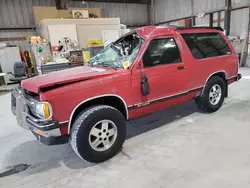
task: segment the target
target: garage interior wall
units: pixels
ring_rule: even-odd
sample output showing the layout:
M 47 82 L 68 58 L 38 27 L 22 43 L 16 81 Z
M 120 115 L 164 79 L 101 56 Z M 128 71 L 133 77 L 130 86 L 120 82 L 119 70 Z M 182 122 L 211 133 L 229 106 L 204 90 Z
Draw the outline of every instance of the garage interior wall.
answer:
M 226 5 L 225 4 L 225 0 L 154 0 L 154 6 L 153 4 L 154 14 L 151 16 L 154 16 L 153 20 L 157 23 L 162 22 L 167 22 L 175 19 L 179 19 L 187 17 L 191 17 L 193 15 L 204 12 L 204 13 L 224 9 Z M 242 9 L 231 11 L 230 31 L 230 35 L 236 36 L 240 36 L 243 30 L 248 29 L 249 19 L 249 8 Z M 206 17 L 201 18 L 195 17 L 195 25 L 204 26 L 209 26 L 209 15 L 204 16 Z M 232 8 L 234 8 L 242 6 L 249 5 L 249 0 L 232 0 Z M 225 11 L 220 11 L 221 16 L 220 27 L 224 28 Z M 218 19 L 218 12 L 213 13 L 214 26 L 218 26 Z M 180 21 L 174 21 L 160 25 L 174 25 L 178 26 Z M 241 44 L 234 44 L 237 53 L 241 53 Z
M 191 2 L 190 0 L 155 0 L 155 8 L 154 6 L 155 11 L 154 15 L 155 17 L 154 19 L 155 23 L 162 22 L 169 20 L 171 20 L 188 16 L 192 15 Z
M 164 22 L 171 20 L 178 19 L 191 16 L 192 15 L 196 15 L 197 13 L 214 11 L 225 8 L 225 0 L 193 0 L 193 4 L 191 0 L 155 0 L 154 9 L 154 19 L 155 23 Z M 243 29 L 247 29 L 249 18 L 249 10 L 247 9 L 243 9 L 232 11 L 231 16 L 231 27 L 230 34 L 239 36 L 243 27 Z M 249 5 L 249 0 L 232 0 L 232 8 L 238 7 L 240 6 Z M 196 25 L 209 25 L 209 16 L 207 15 L 202 18 L 196 18 Z M 213 13 L 214 20 L 218 18 L 218 13 Z M 224 11 L 221 11 L 221 19 L 224 19 Z M 168 23 L 174 25 L 178 25 L 178 21 Z M 222 21 L 220 25 L 224 28 L 224 21 Z M 218 23 L 214 23 L 216 27 Z
M 0 28 L 34 28 L 33 30 L 26 30 L 28 29 L 20 30 L 0 30 L 0 38 L 15 37 L 24 37 L 28 35 L 35 35 L 35 28 L 32 6 L 55 6 L 55 0 L 0 0 Z M 79 1 L 73 1 L 67 0 L 67 7 L 92 8 L 101 8 L 103 18 L 104 17 L 119 17 L 122 24 L 126 24 L 127 26 L 136 27 L 148 24 L 148 9 L 147 5 L 143 4 L 136 4 L 114 3 L 88 2 L 84 5 Z M 8 41 L 7 43 L 11 45 L 19 45 L 21 50 L 28 49 L 28 43 L 25 41 Z M 62 5 L 64 5 L 65 0 L 62 0 Z

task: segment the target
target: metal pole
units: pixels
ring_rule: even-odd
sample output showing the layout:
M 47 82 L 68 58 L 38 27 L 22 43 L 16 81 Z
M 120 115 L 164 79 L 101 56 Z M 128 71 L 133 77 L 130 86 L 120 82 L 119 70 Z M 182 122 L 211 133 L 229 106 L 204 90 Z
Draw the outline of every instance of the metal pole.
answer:
M 249 54 L 249 48 L 248 50 L 249 46 L 249 41 L 250 27 L 250 6 L 249 9 L 249 16 L 248 25 L 248 29 L 247 34 L 248 32 L 246 40 L 247 41 L 246 44 L 246 48 L 244 52 L 243 58 L 243 62 L 242 66 L 245 66 L 247 62 L 247 58 Z
M 226 36 L 230 35 L 230 30 L 231 14 L 231 4 L 232 6 L 231 0 L 225 0 L 225 6 L 226 4 L 225 13 L 224 28 L 225 31 L 226 29 Z
M 213 13 L 210 13 L 209 16 L 209 27 L 213 27 Z
M 221 12 L 218 12 L 217 26 L 220 27 L 221 25 Z
M 56 7 L 57 9 L 61 9 L 61 0 L 55 0 Z
M 191 4 L 191 10 L 192 22 L 192 26 L 195 26 L 196 15 L 195 17 L 194 13 L 195 15 L 194 10 L 194 0 L 190 0 Z
M 147 7 L 148 9 L 148 25 L 151 25 L 152 23 L 152 11 L 151 4 L 151 0 L 149 0 Z

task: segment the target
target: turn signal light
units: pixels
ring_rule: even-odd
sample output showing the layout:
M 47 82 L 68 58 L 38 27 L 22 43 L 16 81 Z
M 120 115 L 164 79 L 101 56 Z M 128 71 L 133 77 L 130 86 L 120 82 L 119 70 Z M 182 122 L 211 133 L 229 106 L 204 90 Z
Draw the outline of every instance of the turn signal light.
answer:
M 48 119 L 50 116 L 50 109 L 48 104 L 46 102 L 44 105 L 43 103 L 43 107 L 44 115 L 45 119 Z

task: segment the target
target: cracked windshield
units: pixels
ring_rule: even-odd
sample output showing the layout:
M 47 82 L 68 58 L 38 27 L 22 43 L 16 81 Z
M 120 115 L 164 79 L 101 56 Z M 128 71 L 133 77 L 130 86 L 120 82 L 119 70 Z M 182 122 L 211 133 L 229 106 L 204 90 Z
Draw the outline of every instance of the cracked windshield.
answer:
M 90 59 L 89 64 L 91 66 L 103 66 L 117 68 L 122 68 L 126 69 L 130 67 L 133 62 L 134 61 L 143 41 L 143 40 L 138 34 L 134 33 L 127 36 L 118 40 L 119 41 L 110 44 L 106 47 L 99 53 L 95 56 Z

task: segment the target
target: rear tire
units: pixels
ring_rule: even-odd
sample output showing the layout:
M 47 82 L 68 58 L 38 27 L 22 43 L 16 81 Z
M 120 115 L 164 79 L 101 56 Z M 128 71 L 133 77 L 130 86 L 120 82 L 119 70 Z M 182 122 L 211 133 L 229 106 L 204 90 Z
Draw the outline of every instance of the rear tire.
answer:
M 87 109 L 82 112 L 75 121 L 71 130 L 70 141 L 72 147 L 76 154 L 81 158 L 87 161 L 96 163 L 103 162 L 111 158 L 117 154 L 121 149 L 126 137 L 126 122 L 124 116 L 116 109 L 110 106 L 102 105 L 94 106 Z
M 206 86 L 205 87 L 204 91 L 200 97 L 196 98 L 196 100 L 195 100 L 197 105 L 200 110 L 211 113 L 218 111 L 221 107 L 224 101 L 224 99 L 226 95 L 226 87 L 225 83 L 226 83 L 221 77 L 217 76 L 213 76 L 208 82 Z

